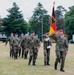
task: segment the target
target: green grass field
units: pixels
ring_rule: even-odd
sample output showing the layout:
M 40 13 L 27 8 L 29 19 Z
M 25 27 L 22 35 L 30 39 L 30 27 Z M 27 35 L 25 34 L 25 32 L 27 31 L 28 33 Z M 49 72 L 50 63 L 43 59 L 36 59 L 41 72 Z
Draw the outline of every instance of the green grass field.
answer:
M 44 66 L 43 60 L 44 62 L 43 56 L 44 58 L 43 53 L 43 49 L 42 44 L 39 50 L 38 57 L 36 64 L 36 66 L 31 66 L 33 65 L 28 66 L 28 59 L 25 59 L 21 58 L 21 57 L 16 60 L 14 60 L 14 59 L 9 57 L 9 46 L 8 44 L 5 48 L 5 44 L 0 42 L 0 75 L 74 75 L 74 44 L 70 44 L 69 46 L 69 50 L 68 54 L 66 58 L 65 65 L 65 72 L 63 73 L 59 71 L 60 67 L 60 64 L 58 64 L 58 69 L 56 72 L 54 69 L 55 53 L 55 44 L 52 45 L 50 59 L 50 66 Z

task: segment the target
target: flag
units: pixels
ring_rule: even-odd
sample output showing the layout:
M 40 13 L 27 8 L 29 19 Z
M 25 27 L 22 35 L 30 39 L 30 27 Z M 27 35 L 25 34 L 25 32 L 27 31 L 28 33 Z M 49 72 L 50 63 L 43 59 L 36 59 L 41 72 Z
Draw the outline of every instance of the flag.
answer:
M 52 14 L 52 15 L 50 19 L 50 26 L 49 35 L 53 34 L 56 30 L 56 22 L 54 10 L 54 6 L 53 5 Z

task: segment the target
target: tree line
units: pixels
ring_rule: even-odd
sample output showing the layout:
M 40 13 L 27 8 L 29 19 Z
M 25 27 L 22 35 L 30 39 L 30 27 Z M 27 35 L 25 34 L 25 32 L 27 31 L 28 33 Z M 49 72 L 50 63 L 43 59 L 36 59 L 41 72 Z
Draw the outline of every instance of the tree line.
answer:
M 4 32 L 4 33 L 9 35 L 11 32 L 20 34 L 23 33 L 24 33 L 24 34 L 28 32 L 30 33 L 31 31 L 35 31 L 35 33 L 39 35 L 40 39 L 41 38 L 42 32 L 42 23 L 43 25 L 43 34 L 49 32 L 50 22 L 50 15 L 49 15 L 47 10 L 45 9 L 44 9 L 43 5 L 39 2 L 37 5 L 37 6 L 34 10 L 33 14 L 27 23 L 25 19 L 24 21 L 22 10 L 21 12 L 20 9 L 18 5 L 14 2 L 13 5 L 13 7 L 8 9 L 9 10 L 7 10 L 9 14 L 4 18 L 0 18 L 0 32 Z M 65 30 L 63 31 L 69 35 L 69 39 L 73 38 L 72 37 L 72 34 L 74 34 L 74 6 L 69 7 L 69 11 L 67 11 L 64 7 L 60 5 L 60 7 L 59 5 L 55 11 L 55 15 L 57 26 L 57 30 L 61 29 Z

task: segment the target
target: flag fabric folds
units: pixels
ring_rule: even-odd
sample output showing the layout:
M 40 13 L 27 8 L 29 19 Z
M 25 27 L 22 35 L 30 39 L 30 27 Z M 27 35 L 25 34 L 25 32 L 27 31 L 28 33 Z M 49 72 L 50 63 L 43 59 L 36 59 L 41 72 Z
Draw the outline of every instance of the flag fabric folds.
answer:
M 50 26 L 49 35 L 53 34 L 56 30 L 56 23 L 54 10 L 54 6 L 53 5 L 52 14 L 52 15 L 50 19 Z

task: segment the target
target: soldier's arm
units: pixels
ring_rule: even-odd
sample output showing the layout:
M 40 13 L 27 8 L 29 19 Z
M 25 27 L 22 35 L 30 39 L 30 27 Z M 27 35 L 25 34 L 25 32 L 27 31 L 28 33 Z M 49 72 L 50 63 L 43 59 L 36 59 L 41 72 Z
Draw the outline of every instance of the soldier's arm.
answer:
M 6 46 L 9 40 L 10 42 L 10 37 L 6 40 L 5 44 Z
M 50 44 L 52 47 L 52 43 L 50 38 Z
M 41 44 L 39 38 L 38 41 L 38 46 L 39 48 Z
M 46 41 L 44 39 L 43 43 L 44 51 L 46 48 Z
M 69 45 L 68 47 L 68 41 L 66 37 L 65 40 L 65 45 L 67 52 L 68 50 Z
M 57 35 L 55 34 L 53 34 L 49 37 L 55 40 L 56 42 L 57 40 Z

